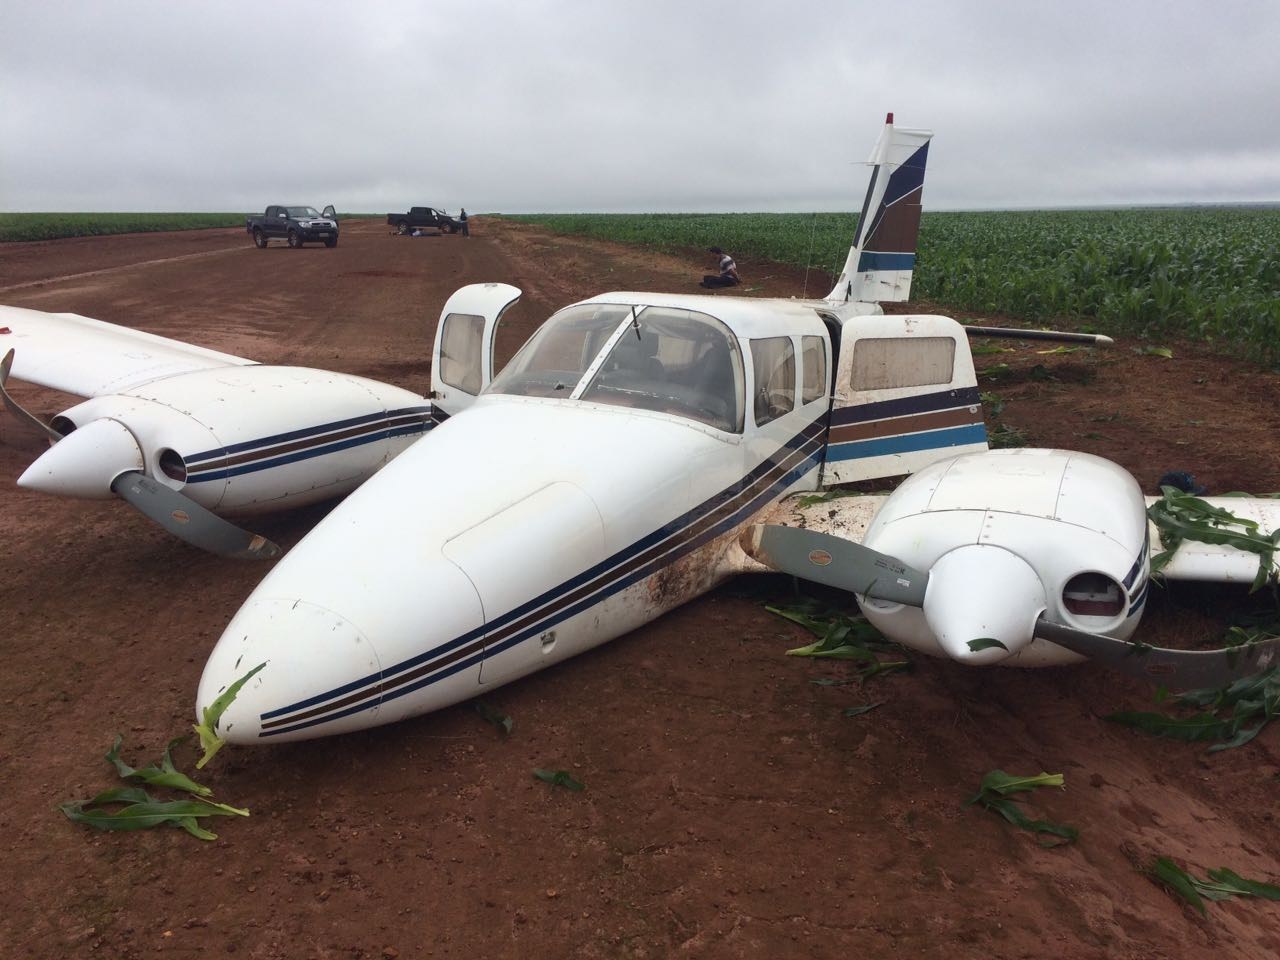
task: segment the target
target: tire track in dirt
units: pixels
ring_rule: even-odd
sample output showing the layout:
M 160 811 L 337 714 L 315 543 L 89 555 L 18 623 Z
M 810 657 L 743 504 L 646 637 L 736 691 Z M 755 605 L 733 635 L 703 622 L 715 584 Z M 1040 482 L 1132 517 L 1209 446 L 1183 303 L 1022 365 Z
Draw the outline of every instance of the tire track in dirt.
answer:
M 246 252 L 244 247 L 238 246 L 147 260 L 77 273 L 50 276 L 37 280 L 32 280 L 16 284 L 0 287 L 0 294 L 31 288 L 46 287 L 65 282 L 133 270 L 163 264 L 172 264 L 178 262 L 223 255 L 229 253 Z

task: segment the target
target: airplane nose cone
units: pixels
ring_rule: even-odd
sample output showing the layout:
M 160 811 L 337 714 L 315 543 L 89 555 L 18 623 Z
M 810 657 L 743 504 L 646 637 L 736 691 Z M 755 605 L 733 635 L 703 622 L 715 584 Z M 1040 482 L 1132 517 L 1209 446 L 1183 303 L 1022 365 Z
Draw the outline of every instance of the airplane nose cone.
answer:
M 219 721 L 216 732 L 229 743 L 267 743 L 315 737 L 313 728 L 323 723 L 325 735 L 368 726 L 378 711 L 380 662 L 371 642 L 361 630 L 336 612 L 301 599 L 265 598 L 250 600 L 232 620 L 208 660 L 198 688 L 196 719 L 230 686 L 261 663 L 266 665 L 245 684 Z
M 19 486 L 46 493 L 70 497 L 90 499 L 110 499 L 113 495 L 110 484 L 126 471 L 142 471 L 144 466 L 142 453 L 132 433 L 121 423 L 111 418 L 94 420 L 63 437 L 33 462 L 17 481 Z
M 955 660 L 972 665 L 991 665 L 1012 656 L 1031 642 L 1036 621 L 1046 606 L 1044 587 L 1036 571 L 1019 556 L 1003 548 L 985 544 L 970 544 L 946 553 L 931 566 L 923 607 L 926 622 L 943 650 Z M 975 651 L 970 646 L 970 641 L 997 640 L 1003 647 L 991 645 Z

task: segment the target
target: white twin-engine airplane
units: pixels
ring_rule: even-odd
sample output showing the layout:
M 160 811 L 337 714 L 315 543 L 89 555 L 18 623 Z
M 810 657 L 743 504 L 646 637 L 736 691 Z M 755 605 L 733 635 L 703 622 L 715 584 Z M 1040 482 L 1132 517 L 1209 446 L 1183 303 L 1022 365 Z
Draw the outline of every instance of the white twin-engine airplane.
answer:
M 462 288 L 445 307 L 437 333 L 434 404 L 441 423 L 348 497 L 271 570 L 227 627 L 204 668 L 196 714 L 260 664 L 221 719 L 219 733 L 233 743 L 270 743 L 318 737 L 389 723 L 454 704 L 618 637 L 739 573 L 771 567 L 847 587 L 886 635 L 916 649 L 971 664 L 1049 665 L 1093 657 L 1173 686 L 1212 685 L 1266 667 L 1276 652 L 1274 644 L 1200 653 L 1163 650 L 1127 643 L 1146 602 L 1152 537 L 1138 483 L 1118 466 L 1085 454 L 1051 450 L 989 451 L 965 327 L 940 315 L 885 316 L 869 301 L 908 297 L 928 133 L 894 129 L 890 121 L 877 148 L 871 190 L 848 263 L 827 299 L 810 301 L 610 292 L 555 313 L 490 383 L 488 365 L 499 309 L 484 286 Z M 1185 543 L 1165 576 L 1251 581 L 1260 559 L 1227 547 Z M 852 497 L 801 508 L 791 494 L 911 473 L 889 497 Z M 1280 524 L 1280 503 L 1234 499 L 1223 503 L 1272 529 Z
M 1136 481 L 1118 466 L 1085 454 L 1046 450 L 989 451 L 967 334 L 1002 334 L 937 316 L 884 315 L 877 302 L 909 298 L 929 132 L 894 129 L 891 116 L 873 154 L 871 182 L 849 258 L 827 299 L 809 301 L 611 292 L 553 315 L 496 378 L 492 366 L 494 329 L 520 291 L 501 283 L 464 286 L 444 305 L 434 347 L 432 401 L 375 381 L 322 371 L 270 366 L 79 317 L 0 307 L 0 393 L 11 363 L 15 377 L 92 398 L 44 424 L 3 394 L 9 408 L 56 441 L 19 479 L 27 487 L 78 497 L 122 497 L 186 540 L 228 556 L 272 556 L 275 546 L 222 520 L 354 492 L 272 569 L 227 627 L 204 668 L 196 713 L 260 664 L 221 719 L 219 733 L 234 743 L 268 743 L 317 737 L 388 723 L 456 703 L 622 635 L 739 573 L 772 568 L 847 588 L 886 635 L 916 649 L 971 664 L 1048 665 L 1093 657 L 1173 686 L 1212 685 L 1269 665 L 1275 645 L 1202 652 L 1166 651 L 1129 643 L 1147 597 L 1152 532 Z M 1167 577 L 1250 582 L 1260 562 L 1256 554 L 1187 541 L 1164 572 Z M 847 497 L 802 508 L 791 494 L 910 474 L 889 497 Z M 1271 530 L 1280 526 L 1280 502 L 1231 499 L 1217 502 Z

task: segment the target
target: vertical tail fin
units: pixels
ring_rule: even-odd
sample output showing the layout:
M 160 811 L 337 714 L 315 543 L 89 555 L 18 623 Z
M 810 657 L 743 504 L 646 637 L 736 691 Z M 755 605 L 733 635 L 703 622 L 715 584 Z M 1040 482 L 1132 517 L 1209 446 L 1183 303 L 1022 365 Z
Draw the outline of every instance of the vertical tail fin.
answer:
M 904 301 L 909 298 L 921 212 L 921 197 L 931 131 L 894 128 L 891 112 L 869 161 L 873 168 L 868 190 L 857 226 L 857 233 L 844 266 L 827 299 L 840 302 L 855 301 L 875 302 Z

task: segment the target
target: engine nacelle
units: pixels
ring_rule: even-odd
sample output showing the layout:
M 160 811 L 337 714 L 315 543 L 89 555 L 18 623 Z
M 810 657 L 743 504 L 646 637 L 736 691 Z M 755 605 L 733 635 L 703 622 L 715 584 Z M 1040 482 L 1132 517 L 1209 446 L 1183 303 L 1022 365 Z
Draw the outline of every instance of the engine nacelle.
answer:
M 1029 631 L 1038 617 L 1088 632 L 1126 640 L 1136 628 L 1147 594 L 1149 551 L 1146 505 L 1136 480 L 1119 466 L 1092 455 L 1058 450 L 1010 449 L 965 455 L 930 466 L 904 481 L 879 510 L 864 539 L 865 545 L 931 574 L 924 609 L 859 597 L 864 614 L 886 635 L 923 652 L 976 664 L 1039 666 L 1078 661 L 1081 657 L 1045 640 L 1031 638 Z M 967 640 L 996 638 L 1005 645 L 970 651 Z
M 137 462 L 115 464 L 114 445 L 97 455 L 87 442 L 84 456 L 72 457 L 63 446 L 76 447 L 74 431 L 97 421 L 110 420 L 131 432 L 147 475 L 217 512 L 247 515 L 311 503 L 350 492 L 432 425 L 430 406 L 414 393 L 364 378 L 314 369 L 250 365 L 218 368 L 169 377 L 124 392 L 92 398 L 65 411 L 52 422 L 66 436 L 29 468 L 20 481 L 24 486 L 65 495 L 86 495 L 75 491 L 98 487 L 100 478 L 138 467 Z M 67 475 L 69 470 L 83 472 L 84 477 Z

